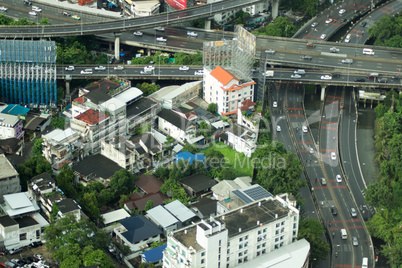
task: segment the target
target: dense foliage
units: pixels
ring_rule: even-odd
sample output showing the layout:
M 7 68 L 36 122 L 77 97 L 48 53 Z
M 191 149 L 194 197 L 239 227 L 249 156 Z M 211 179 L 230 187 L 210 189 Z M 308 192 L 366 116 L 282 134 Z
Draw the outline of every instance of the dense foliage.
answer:
M 17 172 L 19 173 L 20 179 L 20 183 L 22 188 L 22 192 L 27 190 L 27 184 L 28 180 L 35 176 L 36 176 L 45 172 L 49 173 L 51 175 L 53 171 L 49 162 L 40 154 L 36 155 L 35 155 L 30 158 L 25 162 L 17 166 Z
M 369 28 L 368 31 L 370 38 L 375 39 L 374 45 L 381 46 L 391 47 L 402 48 L 402 17 L 400 16 L 395 17 L 390 15 L 387 15 L 380 18 L 380 20 L 375 22 L 375 25 Z
M 174 61 L 168 60 L 171 58 L 170 54 L 162 53 L 159 51 L 154 54 L 155 55 L 145 57 L 135 58 L 132 59 L 132 64 L 141 65 L 154 63 L 160 65 L 172 64 L 179 65 L 202 65 L 203 56 L 201 52 L 197 51 L 196 54 L 187 54 L 183 52 L 179 52 L 174 54 L 173 57 Z
M 330 250 L 330 246 L 326 241 L 322 239 L 325 231 L 323 227 L 320 222 L 314 219 L 307 219 L 300 222 L 299 226 L 298 239 L 305 238 L 310 244 L 311 251 L 310 254 L 310 260 L 322 260 L 326 259 L 328 255 Z
M 160 85 L 152 84 L 145 82 L 141 83 L 143 84 L 139 84 L 139 83 L 135 86 L 138 88 L 143 92 L 144 96 L 147 96 L 159 90 L 160 89 Z
M 289 18 L 280 16 L 280 17 L 275 18 L 275 20 L 271 23 L 266 26 L 258 28 L 258 30 L 251 33 L 259 35 L 258 34 L 271 36 L 286 37 L 291 37 L 297 32 L 298 28 L 298 27 L 292 24 Z
M 402 237 L 400 225 L 402 216 L 402 112 L 402 105 L 400 95 L 392 90 L 387 95 L 384 104 L 379 104 L 375 110 L 377 115 L 375 141 L 376 159 L 380 165 L 380 174 L 377 182 L 368 186 L 365 197 L 367 203 L 377 209 L 377 213 L 368 221 L 367 225 L 368 229 L 372 236 L 382 239 L 387 244 L 382 246 L 382 252 L 388 259 L 390 263 L 396 267 L 402 267 Z

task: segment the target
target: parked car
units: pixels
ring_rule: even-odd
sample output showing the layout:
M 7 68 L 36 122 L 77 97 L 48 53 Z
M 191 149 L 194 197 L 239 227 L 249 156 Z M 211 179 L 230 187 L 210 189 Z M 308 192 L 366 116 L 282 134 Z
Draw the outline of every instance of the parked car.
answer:
M 22 248 L 14 248 L 16 249 L 11 249 L 9 250 L 9 254 L 12 255 L 22 252 Z
M 93 69 L 96 71 L 105 71 L 106 69 L 106 67 L 102 66 L 98 66 Z
M 41 246 L 42 246 L 42 242 L 40 241 L 36 241 L 38 242 L 33 242 L 28 245 L 30 248 L 35 248 Z
M 138 31 L 137 31 L 133 33 L 135 36 L 141 36 L 144 34 L 142 32 Z
M 189 69 L 189 67 L 187 66 L 183 66 L 179 67 L 179 70 L 182 71 L 188 71 Z
M 124 70 L 124 67 L 120 65 L 116 66 L 115 65 L 114 70 Z
M 267 49 L 269 50 L 265 50 L 265 53 L 270 54 L 275 54 L 276 51 L 272 49 Z
M 35 257 L 30 257 L 32 256 L 26 258 L 30 261 L 32 262 L 30 263 L 34 262 L 38 262 L 40 260 Z

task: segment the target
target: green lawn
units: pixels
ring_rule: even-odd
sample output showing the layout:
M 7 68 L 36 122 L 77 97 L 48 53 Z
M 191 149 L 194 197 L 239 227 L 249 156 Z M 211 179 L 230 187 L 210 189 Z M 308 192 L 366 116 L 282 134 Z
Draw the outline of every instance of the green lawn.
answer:
M 246 157 L 243 153 L 240 153 L 228 146 L 222 143 L 218 143 L 213 146 L 201 151 L 200 153 L 205 154 L 211 150 L 216 150 L 222 153 L 225 157 L 226 162 L 225 166 L 229 168 L 228 169 L 236 174 L 236 177 L 247 176 L 252 177 L 253 171 L 253 167 L 252 163 L 251 158 Z

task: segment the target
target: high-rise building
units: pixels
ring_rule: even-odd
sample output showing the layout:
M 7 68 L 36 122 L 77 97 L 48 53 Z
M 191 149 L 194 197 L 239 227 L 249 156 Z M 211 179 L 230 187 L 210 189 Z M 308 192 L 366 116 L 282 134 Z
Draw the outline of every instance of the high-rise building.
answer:
M 248 204 L 230 212 L 196 223 L 171 233 L 167 236 L 167 247 L 163 255 L 163 268 L 180 267 L 198 267 L 196 268 L 208 267 L 223 268 L 234 267 L 264 255 L 275 250 L 290 244 L 295 241 L 298 233 L 299 211 L 293 206 L 294 202 L 290 201 L 287 195 L 282 195 L 282 197 L 276 196 L 263 199 Z
M 13 103 L 25 105 L 36 108 L 54 107 L 57 103 L 56 68 L 56 45 L 54 41 L 49 41 L 41 40 L 37 41 L 31 40 L 0 40 L 0 100 L 7 103 Z

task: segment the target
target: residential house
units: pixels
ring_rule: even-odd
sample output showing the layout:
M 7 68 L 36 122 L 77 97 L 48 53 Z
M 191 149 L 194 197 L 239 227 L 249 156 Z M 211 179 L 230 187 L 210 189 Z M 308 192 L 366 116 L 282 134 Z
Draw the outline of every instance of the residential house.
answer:
M 24 140 L 22 139 L 13 138 L 9 138 L 7 139 L 1 139 L 0 142 L 0 149 L 6 154 L 15 154 L 20 155 L 23 153 L 22 151 L 24 147 Z
M 195 213 L 200 219 L 204 219 L 208 218 L 212 216 L 213 217 L 217 215 L 217 200 L 212 199 L 205 197 L 203 197 L 191 204 L 192 208 L 192 209 Z
M 24 127 L 23 127 L 28 134 L 29 131 L 35 133 L 35 135 L 40 134 L 51 124 L 52 116 L 51 114 L 46 114 L 42 113 L 38 114 L 29 112 L 25 117 L 25 124 Z
M 180 267 L 184 264 L 188 267 L 233 267 L 251 261 L 277 249 L 284 247 L 292 243 L 297 239 L 299 218 L 299 211 L 279 196 L 272 196 L 245 205 L 235 210 L 216 217 L 211 217 L 171 233 L 168 236 L 167 248 L 164 252 L 163 267 Z
M 223 200 L 229 198 L 230 198 L 232 192 L 236 190 L 237 190 L 251 186 L 252 179 L 248 176 L 244 177 L 239 177 L 234 180 L 223 180 L 218 183 L 218 184 L 214 185 L 211 189 L 213 193 L 213 198 L 217 200 Z
M 23 121 L 18 117 L 20 116 L 11 115 L 2 113 L 1 115 L 0 113 L 0 139 L 15 138 L 20 139 L 22 138 L 24 134 L 23 127 Z
M 114 94 L 111 94 L 111 93 L 116 91 L 121 85 L 108 79 L 102 79 L 98 81 L 96 81 L 92 84 L 82 89 L 79 89 L 79 97 L 88 93 L 92 91 L 99 90 L 106 94 L 110 95 L 110 96 Z
M 68 214 L 73 214 L 78 222 L 81 219 L 82 215 L 81 208 L 76 202 L 76 201 L 70 198 L 67 198 L 57 202 L 58 209 L 59 207 L 58 216 L 61 218 Z
M 195 174 L 188 177 L 181 179 L 179 182 L 185 190 L 190 197 L 197 197 L 211 191 L 211 187 L 215 185 L 217 182 L 209 177 L 202 174 Z
M 125 209 L 121 208 L 101 215 L 103 219 L 103 223 L 107 226 L 126 218 L 129 218 L 130 216 L 130 215 Z
M 39 223 L 35 219 L 30 216 L 25 216 L 21 217 L 13 218 L 8 215 L 0 217 L 0 244 L 3 244 L 7 250 L 28 246 L 31 242 L 36 242 L 41 240 L 41 227 Z
M 237 118 L 237 125 L 246 127 L 247 128 L 256 133 L 258 132 L 259 128 L 259 120 L 261 116 L 255 112 L 255 103 L 248 99 L 242 102 L 241 101 L 241 105 L 238 109 Z
M 227 70 L 219 66 L 210 72 L 208 70 L 204 70 L 204 88 L 203 99 L 208 103 L 216 103 L 218 107 L 218 112 L 224 116 L 237 113 L 237 110 L 241 102 L 248 99 L 252 101 L 254 97 L 254 85 L 257 83 L 253 81 L 243 81 Z
M 123 203 L 126 210 L 130 212 L 134 210 L 144 211 L 147 203 L 148 201 L 152 201 L 154 207 L 160 205 L 164 204 L 165 199 L 166 200 L 170 198 L 160 192 L 156 193 L 144 194 L 140 193 L 136 193 L 130 196 L 130 200 L 127 201 Z
M 13 166 L 9 161 L 4 154 L 0 154 L 0 171 L 1 169 L 0 176 L 0 203 L 3 199 L 4 195 L 21 192 L 21 189 L 19 175 L 18 173 Z
M 139 179 L 135 181 L 136 186 L 143 192 L 146 194 L 155 193 L 159 192 L 161 187 L 163 184 L 164 183 L 155 176 L 156 175 L 151 175 L 141 174 L 140 176 L 139 174 Z
M 166 244 L 161 246 L 160 246 L 144 252 L 140 254 L 142 263 L 147 263 L 152 264 L 156 266 L 161 266 L 162 264 L 163 256 L 163 252 L 166 248 L 167 246 Z
M 126 133 L 130 135 L 135 134 L 135 129 L 142 126 L 149 124 L 153 125 L 156 115 L 160 111 L 160 107 L 159 103 L 149 98 L 143 97 L 133 102 L 127 106 L 127 114 Z
M 196 214 L 190 209 L 188 208 L 182 203 L 178 200 L 175 200 L 171 202 L 165 205 L 164 204 L 164 208 L 180 221 L 181 225 L 183 226 L 188 223 L 189 223 L 193 220 L 196 220 L 197 218 Z
M 74 118 L 90 109 L 96 110 L 100 110 L 100 104 L 101 104 L 111 99 L 111 96 L 100 90 L 93 90 L 84 95 L 73 100 L 72 103 L 72 107 L 71 109 L 72 113 L 72 117 Z
M 135 87 L 132 87 L 114 96 L 114 98 L 115 98 L 124 103 L 128 106 L 132 103 L 136 101 L 142 97 L 143 93 L 141 90 Z
M 148 218 L 160 228 L 164 233 L 166 235 L 169 233 L 181 228 L 182 227 L 182 223 L 174 216 L 167 210 L 165 209 L 163 205 L 159 205 L 147 211 L 146 216 Z
M 186 141 L 190 142 L 193 137 L 194 139 L 196 132 L 196 126 L 192 123 L 171 110 L 165 109 L 164 108 L 157 114 L 158 120 L 158 128 L 163 132 L 170 136 L 177 141 L 182 144 Z
M 114 231 L 116 235 L 116 242 L 120 243 L 125 246 L 129 247 L 131 251 L 128 256 L 129 258 L 133 258 L 138 256 L 142 251 L 148 249 L 153 242 L 159 242 L 162 231 L 142 214 L 136 214 L 135 216 L 121 220 L 119 223 L 121 224 L 120 226 L 115 228 Z
M 244 153 L 247 157 L 251 157 L 252 154 L 255 150 L 257 146 L 256 144 L 257 140 L 257 134 L 243 127 L 237 125 L 233 125 L 230 130 L 229 129 L 226 133 L 227 137 L 227 144 L 240 153 Z
M 121 167 L 135 173 L 144 168 L 143 162 L 139 161 L 140 157 L 135 145 L 129 140 L 128 140 L 123 136 L 119 136 L 106 140 L 101 140 L 101 154 L 116 163 Z

